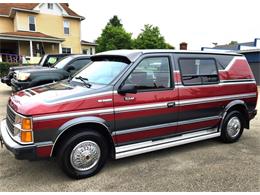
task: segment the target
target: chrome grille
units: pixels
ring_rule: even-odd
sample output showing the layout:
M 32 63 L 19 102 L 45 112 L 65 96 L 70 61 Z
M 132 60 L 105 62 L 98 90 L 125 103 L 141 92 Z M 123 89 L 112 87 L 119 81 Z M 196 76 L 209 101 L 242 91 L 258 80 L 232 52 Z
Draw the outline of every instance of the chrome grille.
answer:
M 6 122 L 9 130 L 12 135 L 14 135 L 14 128 L 15 118 L 15 114 L 13 110 L 8 106 L 7 107 L 7 117 Z

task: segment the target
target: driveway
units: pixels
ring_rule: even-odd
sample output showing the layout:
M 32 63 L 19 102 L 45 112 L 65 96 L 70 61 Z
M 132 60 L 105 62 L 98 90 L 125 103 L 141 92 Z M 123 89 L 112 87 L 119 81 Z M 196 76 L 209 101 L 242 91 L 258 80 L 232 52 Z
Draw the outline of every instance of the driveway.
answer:
M 80 180 L 73 180 L 67 177 L 59 168 L 54 160 L 34 161 L 35 162 L 15 160 L 6 149 L 0 149 L 0 191 L 260 191 L 260 114 L 251 122 L 251 129 L 245 131 L 239 142 L 232 144 L 224 144 L 214 139 L 190 144 L 119 160 L 110 160 L 99 174 L 91 178 Z M 11 92 L 9 88 L 0 83 L 0 118 L 4 118 L 6 111 L 6 103 Z

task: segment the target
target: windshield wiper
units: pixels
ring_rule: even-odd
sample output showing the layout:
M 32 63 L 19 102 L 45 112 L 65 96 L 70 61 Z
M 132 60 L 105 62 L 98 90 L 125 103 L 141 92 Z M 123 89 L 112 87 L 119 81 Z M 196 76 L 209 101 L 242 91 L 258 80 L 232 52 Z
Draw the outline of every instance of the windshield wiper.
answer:
M 77 76 L 79 77 L 75 77 L 75 79 L 81 80 L 85 85 L 86 86 L 89 88 L 92 86 L 88 81 L 87 83 L 88 79 L 81 76 Z

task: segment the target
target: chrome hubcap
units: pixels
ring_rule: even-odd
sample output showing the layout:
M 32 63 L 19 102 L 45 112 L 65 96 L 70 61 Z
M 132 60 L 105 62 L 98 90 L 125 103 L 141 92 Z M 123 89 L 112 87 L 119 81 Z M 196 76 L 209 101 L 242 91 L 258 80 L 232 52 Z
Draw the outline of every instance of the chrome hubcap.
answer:
M 227 134 L 228 132 L 229 136 L 234 137 L 236 137 L 239 133 L 241 129 L 241 123 L 238 117 L 232 117 L 229 121 L 227 125 Z
M 100 158 L 101 152 L 100 153 L 100 148 L 95 142 L 91 141 L 85 141 L 81 142 L 73 148 L 73 149 L 70 156 L 70 160 L 72 167 L 79 171 L 86 171 L 94 167 L 98 162 Z

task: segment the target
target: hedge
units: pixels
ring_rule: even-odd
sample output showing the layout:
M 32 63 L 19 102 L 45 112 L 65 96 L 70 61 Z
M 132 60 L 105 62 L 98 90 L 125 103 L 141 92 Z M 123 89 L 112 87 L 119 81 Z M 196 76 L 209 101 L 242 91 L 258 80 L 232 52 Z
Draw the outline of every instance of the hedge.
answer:
M 0 77 L 2 77 L 6 75 L 7 75 L 8 72 L 10 67 L 16 66 L 20 65 L 18 63 L 14 63 L 0 62 Z

